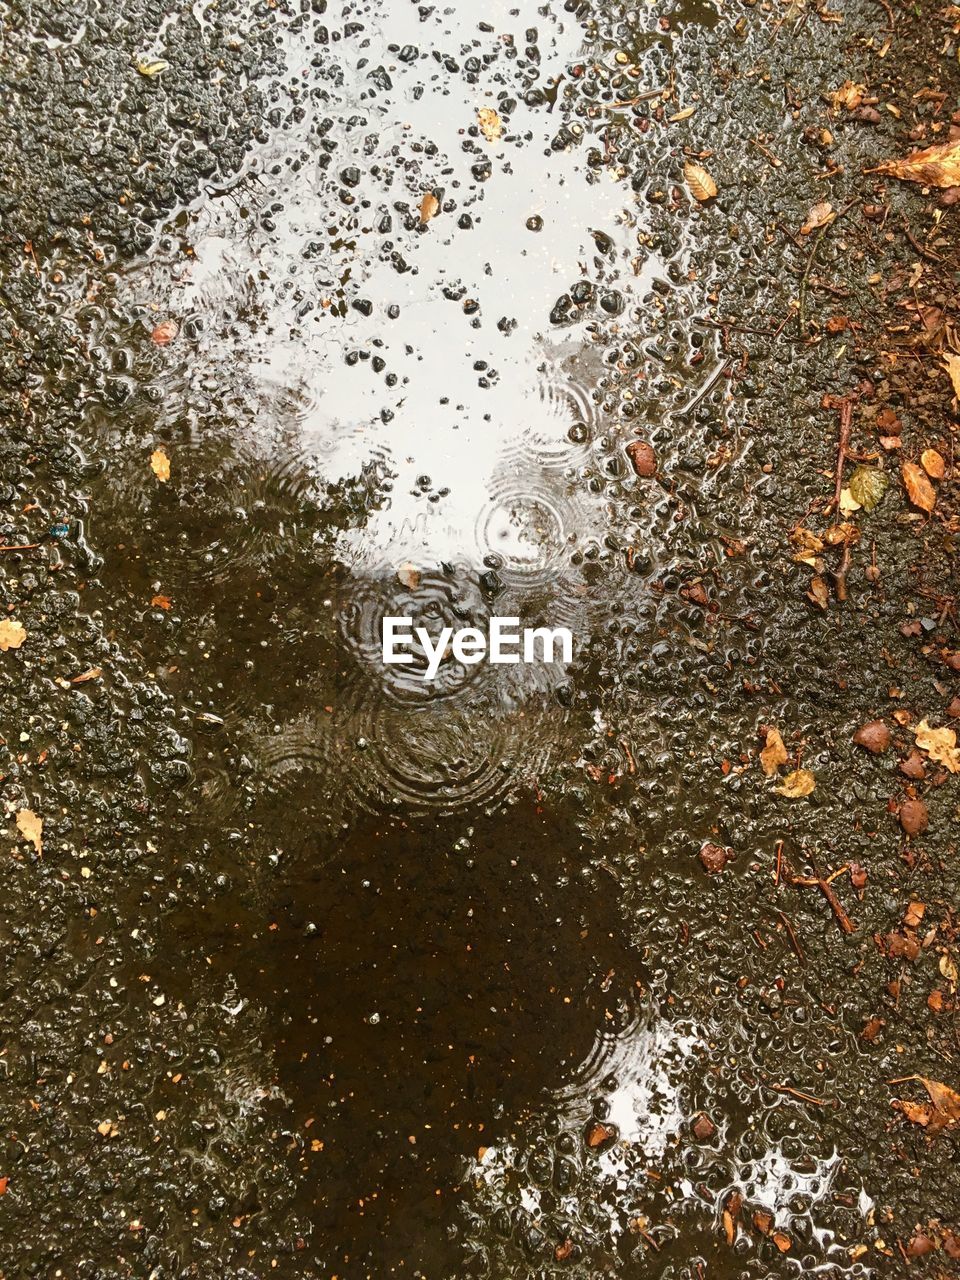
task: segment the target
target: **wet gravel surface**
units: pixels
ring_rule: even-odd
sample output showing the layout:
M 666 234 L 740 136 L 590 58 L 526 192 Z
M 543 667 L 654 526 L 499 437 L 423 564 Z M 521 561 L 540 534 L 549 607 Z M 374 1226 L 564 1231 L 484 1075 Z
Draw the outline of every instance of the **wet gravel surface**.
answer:
M 203 4 L 188 6 L 9 5 L 2 52 L 0 591 L 9 629 L 0 631 L 0 757 L 5 821 L 0 1119 L 0 1273 L 4 1276 L 592 1277 L 957 1276 L 960 1260 L 956 1133 L 891 1105 L 928 1102 L 919 1076 L 958 1089 L 956 776 L 926 751 L 904 771 L 919 726 L 957 723 L 955 412 L 940 359 L 910 335 L 947 324 L 956 280 L 954 205 L 864 171 L 948 134 L 958 83 L 956 17 L 934 6 L 691 4 Z M 572 628 L 577 650 L 570 666 L 443 666 L 436 682 L 379 662 L 383 615 L 408 614 L 433 632 L 504 616 Z M 852 397 L 850 461 L 890 479 L 876 508 L 831 510 L 843 397 Z M 932 516 L 907 501 L 891 436 L 909 459 L 932 447 L 947 461 Z M 891 742 L 877 754 L 852 741 L 858 727 L 882 718 Z M 791 798 L 789 775 L 803 769 L 815 789 Z M 698 164 L 719 190 L 698 200 Z

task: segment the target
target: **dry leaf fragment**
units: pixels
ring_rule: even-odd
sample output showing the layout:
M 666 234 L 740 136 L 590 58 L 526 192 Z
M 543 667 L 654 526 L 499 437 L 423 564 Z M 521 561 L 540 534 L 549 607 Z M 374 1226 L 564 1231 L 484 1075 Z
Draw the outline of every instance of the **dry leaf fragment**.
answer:
M 16 819 L 17 828 L 24 839 L 33 844 L 38 856 L 42 856 L 42 838 L 43 820 L 30 809 L 22 809 L 17 812 Z
M 485 139 L 489 142 L 493 142 L 499 140 L 502 134 L 502 122 L 497 112 L 491 108 L 485 106 L 477 111 L 479 127 Z
M 586 1141 L 589 1148 L 595 1149 L 607 1146 L 618 1138 L 619 1132 L 616 1127 L 596 1120 L 588 1130 L 586 1136 Z
M 169 481 L 171 473 L 170 459 L 163 448 L 156 448 L 151 455 L 150 462 L 152 470 L 160 482 L 165 482 Z
M 942 479 L 946 470 L 946 464 L 944 459 L 938 451 L 933 449 L 926 449 L 921 456 L 921 464 L 928 475 L 933 479 Z
M 902 465 L 902 474 L 908 497 L 913 505 L 928 513 L 932 512 L 936 502 L 936 493 L 923 469 L 915 463 L 904 461 Z
M 800 768 L 791 773 L 784 779 L 783 784 L 774 789 L 780 794 L 788 798 L 801 798 L 810 795 L 816 787 L 816 777 L 808 770 Z
M 931 728 L 925 719 L 920 722 L 915 731 L 915 739 L 917 747 L 926 752 L 931 760 L 944 765 L 950 773 L 960 772 L 960 751 L 956 744 L 957 740 L 955 731 L 948 728 Z
M 160 74 L 170 66 L 167 60 L 159 58 L 138 58 L 135 63 L 136 69 L 141 75 L 148 78 L 152 78 Z
M 954 396 L 960 401 L 960 355 L 954 354 L 948 354 L 943 356 L 942 361 L 943 366 L 950 376 L 953 388 Z
M 420 571 L 411 563 L 404 563 L 397 571 L 397 577 L 399 582 L 405 587 L 411 590 L 416 590 L 420 583 L 421 577 Z
M 949 952 L 945 952 L 941 955 L 938 967 L 941 974 L 950 983 L 951 991 L 955 991 L 960 977 L 957 966 Z
M 774 726 L 768 726 L 766 734 L 765 745 L 760 754 L 760 762 L 766 776 L 771 777 L 775 775 L 782 764 L 787 763 L 788 755 L 780 733 Z
M 0 620 L 0 651 L 6 651 L 12 649 L 18 649 L 24 642 L 27 634 L 22 623 L 17 620 L 7 618 Z
M 169 318 L 158 323 L 151 332 L 151 338 L 154 343 L 161 346 L 169 344 L 179 334 L 179 326 L 176 320 Z
M 811 231 L 825 226 L 835 220 L 836 214 L 831 203 L 826 201 L 815 204 L 808 213 L 806 220 L 801 228 L 801 234 L 808 235 Z
M 421 225 L 425 225 L 438 213 L 440 206 L 439 201 L 433 191 L 427 191 L 423 196 L 420 208 L 420 219 Z
M 930 1133 L 960 1123 L 960 1094 L 941 1082 L 918 1075 L 914 1075 L 891 1081 L 891 1085 L 915 1081 L 923 1085 L 930 1099 L 931 1107 L 896 1099 L 894 1104 L 910 1121 L 929 1129 Z
M 911 153 L 903 159 L 885 162 L 872 171 L 903 180 L 917 182 L 929 187 L 948 188 L 960 185 L 960 139 L 935 145 Z
M 69 683 L 74 684 L 82 684 L 98 678 L 102 675 L 102 668 L 98 667 L 92 667 L 77 675 L 71 678 Z
M 715 197 L 718 193 L 717 185 L 707 170 L 698 164 L 689 161 L 684 164 L 684 177 L 691 193 L 697 201 L 704 203 Z
M 680 122 L 692 116 L 695 112 L 696 108 L 692 107 L 688 107 L 676 113 L 668 118 L 668 123 L 675 123 Z
M 808 598 L 822 609 L 826 610 L 829 602 L 829 591 L 827 583 L 823 577 L 816 575 L 811 580 L 809 589 L 807 593 Z
M 848 80 L 831 94 L 831 105 L 835 113 L 842 107 L 851 111 L 856 109 L 861 103 L 866 92 L 866 85 Z
M 172 602 L 170 598 L 162 594 L 156 594 L 150 600 L 151 607 L 158 607 L 166 611 L 172 607 Z

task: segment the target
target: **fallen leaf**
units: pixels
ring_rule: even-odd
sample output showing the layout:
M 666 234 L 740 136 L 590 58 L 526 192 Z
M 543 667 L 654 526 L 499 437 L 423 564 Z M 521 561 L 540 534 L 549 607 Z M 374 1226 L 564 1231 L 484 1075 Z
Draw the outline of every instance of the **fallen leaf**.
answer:
M 715 197 L 718 193 L 717 185 L 706 169 L 695 163 L 689 161 L 684 164 L 684 176 L 691 193 L 697 201 L 704 203 Z
M 404 563 L 397 571 L 397 577 L 401 585 L 411 590 L 416 590 L 420 584 L 421 578 L 420 571 L 413 565 L 409 563 Z
M 891 741 L 891 733 L 886 724 L 881 720 L 876 720 L 867 723 L 858 728 L 853 737 L 853 742 L 873 754 L 881 754 L 887 750 Z
M 9 1176 L 0 1177 L 0 1196 L 6 1195 L 9 1180 Z
M 772 1238 L 778 1249 L 784 1253 L 790 1250 L 792 1246 L 792 1239 L 786 1232 L 778 1231 L 773 1233 Z
M 942 362 L 943 366 L 950 376 L 953 388 L 954 396 L 960 400 L 960 355 L 953 354 L 943 355 Z
M 716 1126 L 710 1118 L 703 1112 L 699 1112 L 692 1125 L 692 1132 L 698 1141 L 707 1141 L 713 1138 L 717 1132 Z
M 164 610 L 169 610 L 172 606 L 172 602 L 170 598 L 162 594 L 156 594 L 150 600 L 151 607 L 158 607 Z
M 570 1257 L 574 1250 L 574 1245 L 572 1240 L 566 1238 L 562 1244 L 555 1246 L 554 1253 L 555 1261 L 562 1262 Z
M 927 449 L 921 455 L 921 464 L 928 475 L 932 478 L 937 480 L 942 479 L 945 473 L 946 465 L 945 461 L 939 452 L 933 449 Z
M 648 442 L 641 440 L 636 440 L 626 446 L 626 452 L 636 475 L 642 478 L 649 478 L 655 476 L 657 469 L 657 463 L 655 451 Z
M 502 134 L 502 122 L 497 112 L 493 108 L 485 107 L 477 111 L 479 127 L 485 139 L 489 142 L 493 142 L 499 140 Z
M 816 778 L 810 771 L 801 768 L 787 775 L 780 787 L 775 788 L 776 792 L 788 798 L 801 798 L 810 795 L 816 787 Z
M 688 107 L 676 113 L 668 118 L 668 123 L 676 123 L 691 117 L 695 112 L 696 108 L 692 107 Z
M 12 649 L 18 649 L 24 642 L 27 634 L 22 624 L 16 619 L 0 619 L 0 651 L 6 651 Z
M 920 509 L 926 512 L 932 512 L 936 502 L 936 494 L 925 472 L 916 464 L 905 460 L 902 465 L 903 479 L 910 501 Z
M 831 94 L 831 104 L 835 113 L 842 107 L 851 111 L 857 108 L 861 103 L 866 92 L 866 85 L 848 80 Z
M 931 728 L 924 718 L 916 728 L 915 739 L 917 747 L 926 752 L 930 759 L 945 766 L 951 774 L 960 772 L 960 752 L 956 744 L 957 740 L 955 731 L 949 728 Z
M 830 202 L 824 201 L 816 204 L 811 208 L 804 223 L 801 228 L 801 234 L 807 235 L 812 231 L 827 225 L 836 219 L 836 214 Z
M 791 532 L 790 539 L 796 549 L 793 557 L 796 562 L 815 567 L 818 554 L 824 551 L 824 543 L 819 537 L 806 527 L 798 526 Z
M 910 928 L 917 928 L 922 921 L 926 911 L 926 906 L 923 902 L 913 901 L 909 904 L 904 914 L 903 921 L 905 927 Z
M 942 976 L 947 979 L 951 986 L 951 990 L 955 991 L 960 977 L 957 966 L 949 952 L 945 952 L 941 955 L 938 967 Z
M 440 204 L 435 194 L 431 191 L 427 191 L 423 196 L 420 208 L 420 219 L 421 225 L 425 225 L 436 215 L 440 208 Z
M 17 828 L 24 839 L 33 844 L 38 856 L 42 856 L 42 839 L 43 819 L 29 809 L 22 809 L 17 812 L 16 819 Z
M 841 512 L 844 516 L 848 516 L 861 509 L 861 504 L 854 496 L 849 486 L 841 488 L 839 507 Z
M 929 1128 L 931 1132 L 952 1126 L 960 1121 L 960 1094 L 941 1082 L 921 1076 L 915 1075 L 891 1081 L 895 1084 L 916 1081 L 923 1085 L 930 1099 L 933 1109 L 905 1101 L 897 1100 L 894 1104 L 913 1122 Z
M 872 511 L 881 500 L 889 482 L 888 474 L 878 468 L 860 465 L 856 469 L 851 477 L 849 488 L 852 496 L 866 511 Z
M 924 801 L 917 799 L 907 799 L 901 805 L 899 815 L 900 824 L 905 833 L 912 837 L 925 831 L 928 823 L 928 810 Z
M 151 338 L 154 343 L 161 346 L 169 344 L 179 334 L 179 326 L 176 320 L 169 318 L 155 325 L 151 333 Z
M 170 459 L 166 453 L 162 448 L 157 448 L 151 455 L 150 462 L 151 468 L 159 481 L 164 482 L 169 481 L 171 473 Z
M 135 63 L 136 69 L 141 75 L 148 78 L 152 78 L 160 74 L 170 66 L 169 62 L 163 59 L 157 58 L 152 59 L 148 58 L 138 58 Z
M 766 776 L 771 777 L 775 775 L 782 764 L 787 763 L 788 755 L 780 733 L 774 726 L 768 726 L 766 734 L 765 745 L 760 754 L 760 762 Z
M 826 610 L 829 602 L 829 591 L 827 583 L 823 577 L 816 575 L 811 579 L 809 591 L 807 593 L 808 598 L 822 609 Z
M 590 1127 L 586 1136 L 587 1145 L 592 1149 L 596 1149 L 610 1143 L 618 1137 L 618 1130 L 614 1126 L 595 1121 Z
M 884 162 L 873 171 L 902 180 L 917 182 L 929 187 L 946 188 L 960 186 L 960 139 L 935 145 L 911 153 L 903 159 Z
M 730 850 L 711 842 L 705 842 L 701 848 L 699 854 L 700 861 L 708 874 L 717 874 L 721 873 L 732 856 Z
M 77 675 L 70 679 L 70 684 L 82 684 L 98 678 L 102 675 L 102 668 L 98 667 L 92 667 Z

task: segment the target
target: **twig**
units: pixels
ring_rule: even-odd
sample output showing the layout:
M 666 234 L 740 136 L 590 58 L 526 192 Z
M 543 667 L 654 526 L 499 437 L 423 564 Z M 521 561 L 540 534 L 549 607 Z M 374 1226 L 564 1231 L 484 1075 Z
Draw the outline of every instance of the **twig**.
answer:
M 647 101 L 662 95 L 665 92 L 663 88 L 656 89 L 647 91 L 627 100 L 620 100 L 604 106 L 604 110 L 613 110 L 632 106 L 644 101 Z
M 820 228 L 811 250 L 801 281 L 798 304 L 798 326 L 800 334 L 804 335 L 805 325 L 805 310 L 807 289 L 810 275 L 819 248 L 829 229 L 838 223 L 860 198 L 855 198 L 849 202 L 831 219 Z
M 826 1105 L 825 1100 L 820 1099 L 787 1085 L 781 1084 L 775 1084 L 770 1086 L 775 1091 L 779 1093 L 786 1093 L 812 1105 L 821 1106 Z
M 0 552 L 13 552 L 39 548 L 43 544 L 39 543 L 32 544 L 13 544 L 0 546 Z
M 849 446 L 852 425 L 853 395 L 844 398 L 840 407 L 840 424 L 833 505 L 839 510 L 843 485 L 843 473 Z
M 797 935 L 789 919 L 784 912 L 778 910 L 777 914 L 781 920 L 787 932 L 791 945 L 801 964 L 806 964 L 806 957 Z

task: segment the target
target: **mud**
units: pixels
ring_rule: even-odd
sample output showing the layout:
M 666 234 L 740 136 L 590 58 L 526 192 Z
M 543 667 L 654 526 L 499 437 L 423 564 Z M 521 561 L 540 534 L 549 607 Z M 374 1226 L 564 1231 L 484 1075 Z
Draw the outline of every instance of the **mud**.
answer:
M 957 779 L 931 767 L 914 787 L 898 769 L 918 720 L 950 723 L 956 488 L 949 471 L 929 521 L 905 500 L 893 457 L 882 505 L 860 514 L 842 601 L 836 549 L 820 549 L 828 607 L 818 605 L 793 531 L 830 525 L 840 397 L 856 390 L 854 453 L 877 456 L 875 416 L 892 409 L 911 455 L 935 441 L 952 469 L 956 420 L 939 360 L 915 345 L 890 356 L 919 303 L 951 315 L 955 207 L 864 172 L 949 121 L 957 90 L 955 22 L 932 7 L 587 3 L 327 7 L 314 5 L 11 5 L 4 19 L 0 585 L 28 639 L 0 655 L 5 865 L 0 1271 L 4 1276 L 591 1277 L 954 1276 L 960 1263 L 956 1135 L 912 1125 L 890 1102 L 925 1099 L 912 1074 L 960 1087 L 956 1025 Z M 572 666 L 444 666 L 436 682 L 379 663 L 381 617 L 406 614 L 435 634 L 508 614 L 575 632 Z M 795 765 L 816 775 L 808 798 L 781 796 L 757 759 L 766 726 L 777 725 Z M 881 716 L 895 732 L 894 749 L 876 757 L 852 744 L 857 727 Z M 908 839 L 896 817 L 911 785 L 929 808 L 929 828 Z M 879 118 L 830 104 L 845 81 L 870 85 Z M 716 179 L 716 199 L 694 200 L 683 167 L 694 158 Z M 625 447 L 639 438 L 653 446 L 655 475 L 638 476 Z M 43 816 L 42 856 L 14 824 L 24 808 Z M 800 229 L 825 198 L 840 215 L 822 234 Z M 502 135 L 484 137 L 477 108 L 496 110 Z M 922 929 L 902 924 L 911 902 L 924 903 Z

